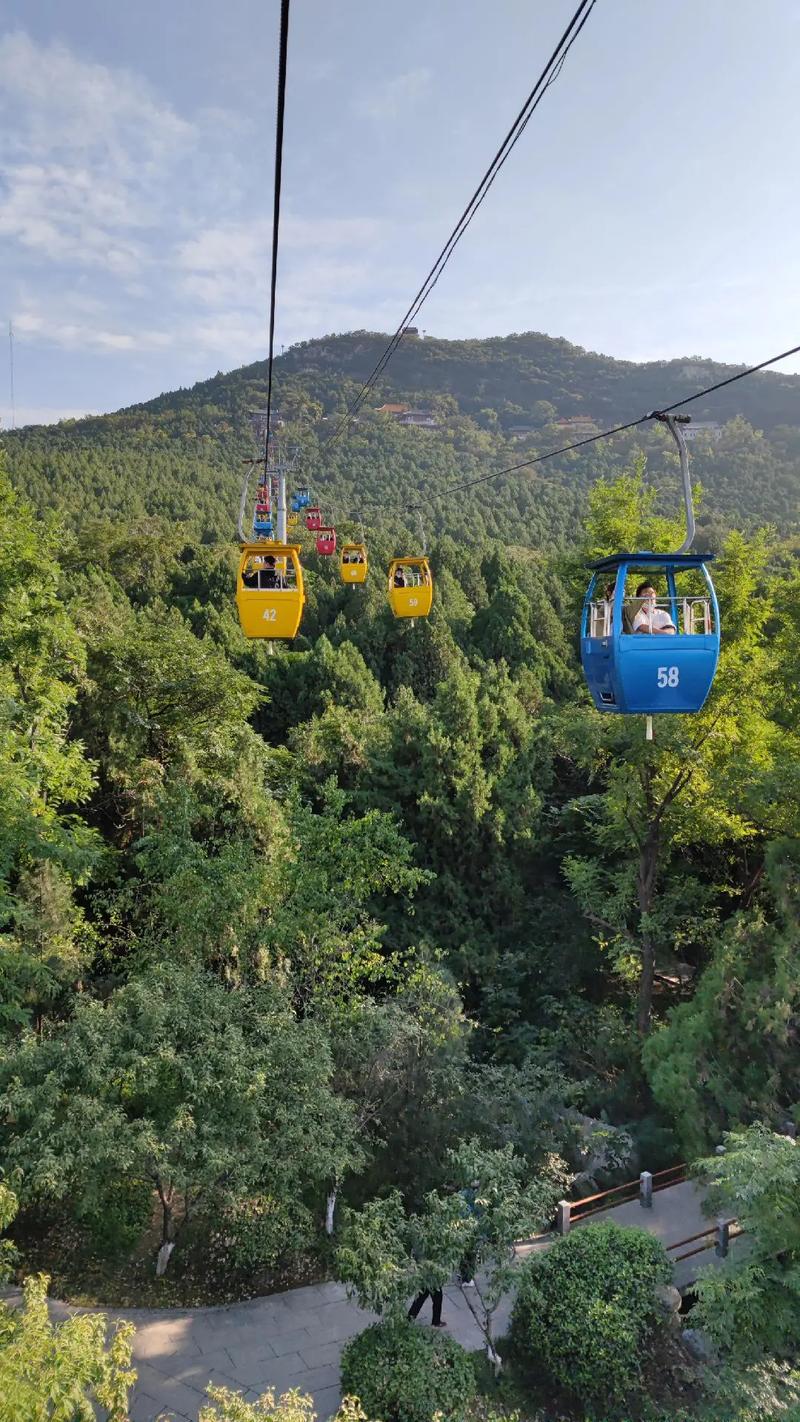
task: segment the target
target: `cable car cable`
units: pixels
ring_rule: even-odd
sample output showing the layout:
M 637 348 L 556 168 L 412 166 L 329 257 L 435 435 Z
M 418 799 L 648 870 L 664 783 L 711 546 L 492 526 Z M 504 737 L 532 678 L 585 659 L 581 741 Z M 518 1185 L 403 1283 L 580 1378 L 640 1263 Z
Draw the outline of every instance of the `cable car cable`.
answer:
M 659 410 L 658 414 L 667 414 L 685 405 L 738 381 L 782 360 L 800 352 L 800 345 L 799 345 L 726 379 L 719 382 L 703 391 L 676 402 Z
M 417 314 L 438 281 L 454 250 L 482 203 L 500 170 L 521 136 L 545 92 L 560 74 L 569 50 L 581 31 L 597 0 L 581 0 L 579 4 L 535 84 L 424 281 L 371 374 L 333 432 L 323 444 L 324 449 L 341 434 L 355 414 L 399 345 L 406 327 Z
M 281 0 L 275 153 L 272 245 L 271 261 L 267 401 L 265 442 L 264 451 L 264 467 L 267 467 L 271 420 L 274 354 L 274 340 L 277 276 L 277 267 L 281 198 L 285 100 L 286 89 L 289 15 L 290 0 Z
M 597 0 L 582 0 L 578 8 L 517 117 L 429 273 L 376 366 L 337 428 L 326 442 L 326 446 L 338 437 L 348 422 L 355 414 L 399 345 L 406 327 L 414 318 L 437 283 L 457 244 L 486 196 L 496 177 L 525 128 L 544 94 L 560 73 L 568 52 L 591 12 Z M 584 9 L 583 18 L 565 48 L 564 42 Z
M 668 406 L 664 406 L 638 418 L 584 438 L 574 443 L 546 452 L 535 457 L 477 477 L 473 479 L 446 486 L 436 493 L 436 497 L 484 483 L 494 479 L 535 465 L 562 454 L 568 453 L 617 434 L 637 427 L 660 415 L 667 414 L 722 388 L 754 374 L 790 356 L 800 353 L 800 344 Z M 405 505 L 406 510 L 413 511 L 425 507 L 426 503 Z

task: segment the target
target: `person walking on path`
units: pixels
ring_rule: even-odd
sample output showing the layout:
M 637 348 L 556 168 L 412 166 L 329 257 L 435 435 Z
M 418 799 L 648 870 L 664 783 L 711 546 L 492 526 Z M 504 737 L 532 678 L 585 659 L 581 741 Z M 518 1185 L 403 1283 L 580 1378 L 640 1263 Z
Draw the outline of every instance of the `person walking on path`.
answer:
M 473 1233 L 472 1243 L 462 1257 L 459 1267 L 458 1275 L 462 1287 L 475 1288 L 474 1276 L 476 1267 L 478 1247 L 481 1241 L 481 1231 L 478 1227 L 477 1234 Z M 479 1182 L 473 1181 L 469 1186 L 461 1190 L 460 1194 L 466 1208 L 467 1218 L 476 1226 L 484 1213 L 483 1207 L 478 1202 Z
M 424 1215 L 412 1215 L 409 1220 L 410 1232 L 410 1251 L 416 1267 L 415 1285 L 418 1291 L 408 1311 L 408 1320 L 415 1321 L 429 1296 L 432 1302 L 432 1326 L 439 1328 L 447 1326 L 442 1318 L 443 1288 L 453 1268 L 453 1259 L 445 1261 L 428 1236 L 427 1222 Z
M 443 1295 L 443 1288 L 423 1289 L 414 1300 L 408 1311 L 408 1317 L 411 1321 L 415 1321 L 429 1296 L 432 1301 L 432 1327 L 447 1327 L 446 1322 L 442 1319 Z

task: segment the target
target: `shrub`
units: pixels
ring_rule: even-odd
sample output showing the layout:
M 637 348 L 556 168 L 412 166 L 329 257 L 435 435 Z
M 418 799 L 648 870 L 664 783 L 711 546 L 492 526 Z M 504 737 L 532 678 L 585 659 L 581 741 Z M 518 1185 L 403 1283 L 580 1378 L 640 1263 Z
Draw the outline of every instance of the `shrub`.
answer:
M 265 1392 L 256 1402 L 248 1402 L 243 1393 L 209 1384 L 207 1392 L 211 1405 L 200 1409 L 199 1422 L 316 1422 L 313 1399 L 295 1388 L 276 1399 L 273 1391 Z M 367 1422 L 366 1416 L 357 1399 L 345 1397 L 331 1422 Z
M 49 1422 L 55 1419 L 82 1419 L 95 1417 L 94 1403 L 99 1405 L 109 1422 L 123 1422 L 128 1416 L 128 1396 L 137 1374 L 130 1368 L 134 1330 L 132 1323 L 117 1323 L 109 1332 L 107 1317 L 100 1313 L 76 1314 L 60 1323 L 50 1322 L 46 1294 L 48 1277 L 40 1274 L 27 1277 L 24 1287 L 24 1307 L 15 1310 L 0 1302 L 0 1419 L 5 1422 Z
M 90 1207 L 76 1212 L 89 1235 L 93 1249 L 103 1257 L 113 1260 L 130 1253 L 141 1239 L 152 1219 L 154 1195 L 152 1183 L 138 1178 L 126 1178 L 110 1182 L 108 1187 Z
M 460 1422 L 475 1395 L 475 1373 L 470 1357 L 455 1341 L 437 1330 L 422 1327 L 403 1321 L 372 1325 L 348 1343 L 342 1356 L 341 1375 L 343 1390 L 359 1397 L 367 1415 L 388 1422 L 429 1422 L 437 1412 L 446 1422 Z
M 643 1361 L 660 1316 L 654 1288 L 670 1279 L 672 1270 L 661 1243 L 643 1231 L 608 1224 L 584 1227 L 556 1242 L 547 1253 L 531 1258 L 523 1269 L 512 1317 L 512 1336 L 520 1361 L 545 1372 L 550 1381 L 573 1392 L 584 1405 L 608 1410 L 621 1407 L 640 1381 Z
M 215 1223 L 226 1247 L 231 1266 L 244 1271 L 256 1271 L 273 1267 L 288 1254 L 306 1247 L 313 1239 L 314 1227 L 310 1212 L 302 1205 L 281 1200 L 274 1196 L 263 1194 L 246 1198 L 230 1205 Z

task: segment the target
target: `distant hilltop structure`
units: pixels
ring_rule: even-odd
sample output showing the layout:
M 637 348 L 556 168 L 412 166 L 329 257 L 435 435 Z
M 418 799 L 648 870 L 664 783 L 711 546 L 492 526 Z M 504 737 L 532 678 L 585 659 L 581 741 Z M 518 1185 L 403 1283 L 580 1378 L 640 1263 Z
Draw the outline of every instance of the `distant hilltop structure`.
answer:
M 695 421 L 683 427 L 683 433 L 685 438 L 691 441 L 701 435 L 709 435 L 714 441 L 718 441 L 722 435 L 722 428 L 719 423 L 711 421 Z
M 585 415 L 580 415 L 558 419 L 554 424 L 567 435 L 578 438 L 598 432 L 600 427 L 592 416 Z
M 430 411 L 409 409 L 397 417 L 397 423 L 403 425 L 430 428 L 437 428 L 438 422 Z
M 406 404 L 400 403 L 385 403 L 381 406 L 376 408 L 376 413 L 386 414 L 395 420 L 398 424 L 426 428 L 437 428 L 439 422 L 430 411 L 415 409 Z
M 266 436 L 267 430 L 267 411 L 252 411 L 249 417 L 249 421 L 254 437 L 259 440 L 263 440 Z M 274 411 L 271 418 L 271 426 L 273 430 L 284 426 L 284 419 L 276 413 Z

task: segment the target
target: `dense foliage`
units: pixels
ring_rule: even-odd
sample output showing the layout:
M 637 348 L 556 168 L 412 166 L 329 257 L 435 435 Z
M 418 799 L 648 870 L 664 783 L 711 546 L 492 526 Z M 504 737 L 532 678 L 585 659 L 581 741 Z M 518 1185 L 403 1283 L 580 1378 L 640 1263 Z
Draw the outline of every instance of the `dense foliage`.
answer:
M 234 612 L 232 527 L 248 412 L 263 401 L 264 367 L 250 367 L 120 414 L 7 437 L 9 477 L 0 471 L 0 1160 L 23 1205 L 12 1232 L 20 1276 L 45 1267 L 57 1289 L 112 1301 L 199 1302 L 240 1297 L 330 1269 L 333 1258 L 362 1297 L 398 1313 L 418 1286 L 475 1255 L 486 1281 L 476 1307 L 491 1356 L 493 1303 L 508 1282 L 510 1238 L 544 1224 L 557 1192 L 591 1193 L 630 1175 L 714 1150 L 724 1132 L 763 1123 L 774 1132 L 800 1123 L 797 1061 L 800 570 L 798 566 L 796 376 L 744 381 L 696 414 L 725 422 L 721 437 L 694 441 L 722 610 L 723 650 L 716 684 L 700 716 L 658 718 L 649 743 L 639 719 L 597 715 L 582 685 L 575 636 L 587 560 L 620 546 L 676 547 L 677 479 L 665 433 L 648 426 L 455 500 L 442 494 L 447 483 L 564 443 L 562 420 L 584 413 L 610 423 L 684 394 L 723 372 L 702 361 L 631 367 L 531 335 L 496 343 L 405 342 L 382 395 L 434 410 L 436 429 L 406 428 L 373 409 L 320 459 L 320 444 L 369 365 L 378 338 L 357 334 L 296 347 L 280 362 L 279 401 L 286 438 L 300 444 L 309 479 L 346 533 L 364 516 L 372 571 L 365 587 L 346 587 L 301 531 L 308 598 L 299 639 L 273 652 L 242 637 Z M 431 617 L 410 627 L 391 618 L 382 577 L 390 555 L 419 537 L 406 505 L 427 498 L 436 593 Z M 610 1383 L 606 1401 L 635 1382 L 635 1371 Z M 480 1215 L 458 1205 L 467 1188 Z
M 724 1352 L 738 1362 L 751 1362 L 772 1354 L 793 1357 L 800 1329 L 800 1148 L 794 1138 L 775 1134 L 758 1125 L 725 1135 L 725 1153 L 702 1161 L 700 1166 L 710 1183 L 713 1201 L 720 1215 L 736 1222 L 736 1227 L 747 1234 L 747 1251 L 731 1253 L 721 1270 L 706 1272 L 698 1284 L 698 1318 Z
M 215 1385 L 209 1385 L 208 1394 L 211 1404 L 200 1408 L 199 1422 L 317 1422 L 312 1398 L 294 1389 L 276 1398 L 274 1392 L 266 1392 L 254 1402 L 247 1401 L 243 1394 Z M 367 1422 L 367 1416 L 356 1399 L 346 1397 L 331 1422 Z
M 116 1324 L 107 1342 L 107 1320 L 102 1314 L 76 1315 L 57 1325 L 49 1321 L 46 1294 L 47 1276 L 33 1274 L 26 1280 L 23 1306 L 19 1310 L 0 1303 L 0 1422 L 92 1422 L 101 1406 L 109 1422 L 127 1422 L 129 1393 L 136 1377 L 130 1366 L 134 1328 L 132 1324 Z
M 642 1231 L 606 1223 L 578 1230 L 557 1241 L 546 1253 L 530 1257 L 522 1273 L 513 1316 L 513 1334 L 518 1354 L 534 1372 L 540 1369 L 558 1386 L 575 1395 L 584 1405 L 624 1411 L 642 1377 L 643 1365 L 659 1320 L 656 1286 L 670 1281 L 671 1267 L 661 1242 Z
M 465 1417 L 475 1392 L 475 1376 L 471 1358 L 457 1343 L 439 1330 L 418 1327 L 403 1320 L 373 1325 L 346 1344 L 341 1363 L 342 1385 L 346 1392 L 359 1396 L 367 1415 L 391 1422 L 432 1422 L 437 1413 L 447 1422 L 458 1422 Z

